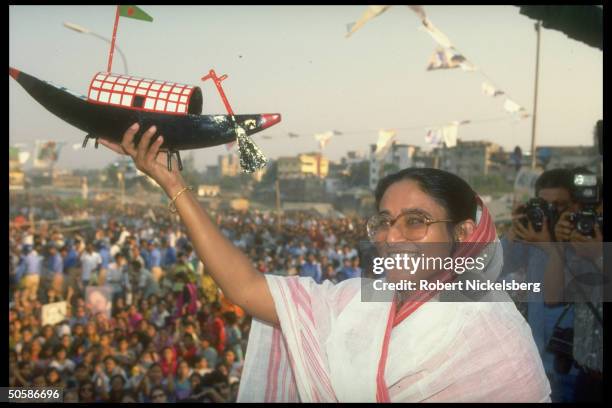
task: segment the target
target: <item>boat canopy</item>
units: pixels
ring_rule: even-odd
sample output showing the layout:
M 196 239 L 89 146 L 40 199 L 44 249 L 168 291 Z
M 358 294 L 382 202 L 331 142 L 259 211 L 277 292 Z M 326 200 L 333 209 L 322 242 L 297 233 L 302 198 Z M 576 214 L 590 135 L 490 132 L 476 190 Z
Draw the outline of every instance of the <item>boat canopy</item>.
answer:
M 197 115 L 201 114 L 203 101 L 201 89 L 198 87 L 171 82 L 140 78 L 105 72 L 99 72 L 93 78 L 89 86 L 88 101 L 97 104 L 113 105 L 134 110 L 180 115 L 193 114 Z

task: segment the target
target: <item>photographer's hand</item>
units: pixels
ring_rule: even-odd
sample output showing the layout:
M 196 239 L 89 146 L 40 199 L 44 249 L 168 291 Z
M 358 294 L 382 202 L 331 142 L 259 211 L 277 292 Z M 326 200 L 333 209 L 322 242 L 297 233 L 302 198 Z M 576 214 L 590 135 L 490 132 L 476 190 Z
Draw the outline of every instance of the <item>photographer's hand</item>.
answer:
M 520 222 L 520 219 L 524 218 L 524 212 L 525 204 L 518 204 L 514 203 L 511 214 L 512 222 L 511 226 L 506 233 L 506 237 L 509 242 L 519 241 L 517 233 L 516 224 Z
M 595 233 L 595 237 L 592 237 L 583 235 L 576 230 L 574 230 L 570 237 L 571 244 L 578 256 L 589 259 L 595 260 L 601 257 L 603 253 L 603 247 L 602 243 L 603 239 L 601 229 L 597 223 L 594 228 Z
M 543 222 L 543 228 L 539 232 L 534 229 L 530 221 L 528 221 L 527 227 L 523 226 L 521 222 L 518 219 L 513 222 L 513 227 L 518 238 L 521 240 L 534 243 L 534 244 L 543 243 L 548 243 L 552 242 L 552 236 L 549 230 L 546 226 L 548 225 L 548 218 L 544 215 Z
M 569 217 L 571 213 L 570 211 L 564 211 L 559 218 L 559 220 L 555 226 L 555 236 L 558 241 L 564 241 L 566 242 L 570 240 L 570 236 L 574 228 L 573 224 L 569 221 Z

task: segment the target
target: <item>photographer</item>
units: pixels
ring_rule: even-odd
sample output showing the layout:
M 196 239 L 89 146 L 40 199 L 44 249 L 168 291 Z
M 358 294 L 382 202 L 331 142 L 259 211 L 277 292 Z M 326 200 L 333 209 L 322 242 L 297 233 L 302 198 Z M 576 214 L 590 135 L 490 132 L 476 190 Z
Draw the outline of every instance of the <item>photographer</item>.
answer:
M 536 198 L 532 199 L 527 203 L 516 207 L 513 212 L 513 221 L 511 230 L 500 240 L 503 248 L 504 260 L 502 279 L 510 279 L 514 276 L 529 282 L 544 282 L 544 272 L 550 261 L 554 261 L 554 254 L 550 254 L 549 249 L 555 241 L 555 227 L 560 213 L 576 210 L 576 204 L 573 199 L 573 179 L 571 171 L 564 169 L 555 169 L 543 172 L 535 183 Z M 564 314 L 565 309 L 564 305 L 552 305 L 546 304 L 543 293 L 528 292 L 527 319 L 530 326 L 546 372 L 550 381 L 552 391 L 551 398 L 553 402 L 572 402 L 576 370 L 559 370 L 563 364 L 559 364 L 559 360 L 566 362 L 568 356 L 561 356 L 546 349 L 558 324 L 565 328 L 573 327 L 573 307 Z
M 575 169 L 574 173 L 575 189 L 575 198 L 579 205 L 578 211 L 574 212 L 567 211 L 562 214 L 555 228 L 555 233 L 559 240 L 571 243 L 568 249 L 559 255 L 556 267 L 549 265 L 546 271 L 547 284 L 544 288 L 546 298 L 556 302 L 566 300 L 573 303 L 575 308 L 573 342 L 573 358 L 578 371 L 575 396 L 577 402 L 589 402 L 602 401 L 603 341 L 602 301 L 603 293 L 603 251 L 601 226 L 603 221 L 603 206 L 601 200 L 601 185 L 592 173 L 585 169 Z

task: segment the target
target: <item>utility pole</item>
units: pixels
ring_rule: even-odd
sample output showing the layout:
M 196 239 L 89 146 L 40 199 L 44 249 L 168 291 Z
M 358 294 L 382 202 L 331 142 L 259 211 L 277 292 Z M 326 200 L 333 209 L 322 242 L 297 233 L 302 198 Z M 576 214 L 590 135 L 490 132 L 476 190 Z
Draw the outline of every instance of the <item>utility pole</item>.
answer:
M 532 124 L 531 151 L 531 168 L 534 169 L 536 168 L 536 134 L 537 112 L 538 90 L 539 68 L 540 41 L 541 35 L 541 22 L 539 21 L 535 23 L 535 28 L 537 35 L 536 57 L 535 76 L 534 102 Z
M 276 203 L 277 221 L 277 230 L 280 234 L 281 228 L 281 210 L 280 193 L 280 189 L 278 177 L 275 182 Z

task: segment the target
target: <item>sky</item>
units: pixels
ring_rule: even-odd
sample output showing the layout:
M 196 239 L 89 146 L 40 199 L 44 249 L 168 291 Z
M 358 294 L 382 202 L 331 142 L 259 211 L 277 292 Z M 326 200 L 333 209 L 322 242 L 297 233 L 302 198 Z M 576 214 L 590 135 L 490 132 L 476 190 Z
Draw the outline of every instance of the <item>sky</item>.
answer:
M 532 119 L 517 120 L 503 109 L 504 99 L 485 96 L 482 92 L 483 73 L 516 102 L 533 112 L 536 44 L 534 21 L 520 14 L 517 6 L 423 6 L 430 21 L 450 38 L 456 49 L 480 69 L 476 73 L 454 69 L 427 71 L 426 66 L 437 45 L 427 33 L 418 29 L 420 21 L 407 6 L 393 6 L 347 39 L 345 25 L 358 19 L 368 6 L 352 6 L 141 6 L 154 19 L 152 23 L 121 17 L 116 42 L 127 58 L 129 75 L 201 86 L 204 96 L 203 114 L 226 113 L 213 83 L 199 80 L 212 68 L 229 78 L 222 84 L 235 113 L 282 113 L 282 122 L 252 137 L 267 157 L 271 159 L 319 150 L 313 134 L 330 130 L 343 132 L 330 141 L 323 153 L 332 160 L 338 160 L 350 150 L 367 152 L 369 144 L 376 143 L 378 129 L 397 129 L 397 142 L 425 146 L 426 127 L 446 124 L 456 120 L 472 120 L 471 124 L 459 126 L 461 140 L 489 140 L 511 151 L 517 144 L 525 151 L 530 150 Z M 9 6 L 9 66 L 85 95 L 92 76 L 106 69 L 110 44 L 94 36 L 78 33 L 63 27 L 64 22 L 75 23 L 109 39 L 112 35 L 115 6 L 29 6 Z M 541 29 L 539 96 L 536 133 L 538 145 L 592 145 L 594 123 L 603 116 L 603 52 L 570 38 L 557 30 Z M 32 150 L 36 140 L 53 140 L 66 142 L 57 167 L 69 169 L 99 169 L 118 159 L 116 154 L 102 148 L 73 149 L 71 145 L 82 143 L 85 133 L 47 112 L 9 76 L 9 144 L 20 144 Z M 217 155 L 228 154 L 225 145 L 192 151 L 199 170 L 216 163 Z M 116 52 L 112 72 L 124 73 L 124 64 Z M 299 138 L 288 138 L 288 132 L 300 134 Z

